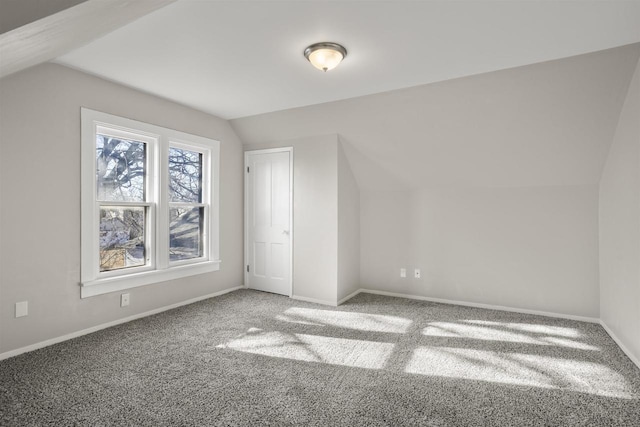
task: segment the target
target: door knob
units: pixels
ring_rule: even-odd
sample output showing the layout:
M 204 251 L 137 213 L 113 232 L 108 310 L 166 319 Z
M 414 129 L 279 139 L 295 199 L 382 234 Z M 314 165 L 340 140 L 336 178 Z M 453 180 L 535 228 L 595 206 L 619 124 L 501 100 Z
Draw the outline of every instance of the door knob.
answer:
M 283 230 L 282 234 L 284 234 L 288 235 L 289 234 L 289 230 Z

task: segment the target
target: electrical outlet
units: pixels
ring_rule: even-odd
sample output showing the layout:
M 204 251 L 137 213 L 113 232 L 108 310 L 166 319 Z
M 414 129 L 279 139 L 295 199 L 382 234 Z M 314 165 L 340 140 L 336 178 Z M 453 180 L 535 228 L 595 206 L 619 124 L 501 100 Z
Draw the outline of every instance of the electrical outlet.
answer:
M 125 294 L 121 294 L 121 307 L 129 306 L 130 302 L 130 294 L 128 293 L 123 293 Z
M 421 273 L 420 269 L 415 269 L 414 272 L 414 278 L 419 279 L 421 278 Z
M 401 268 L 400 271 L 400 277 L 402 278 L 406 278 L 407 274 L 406 268 Z
M 28 315 L 28 301 L 21 301 L 23 302 L 19 302 L 15 303 L 15 318 L 23 317 Z

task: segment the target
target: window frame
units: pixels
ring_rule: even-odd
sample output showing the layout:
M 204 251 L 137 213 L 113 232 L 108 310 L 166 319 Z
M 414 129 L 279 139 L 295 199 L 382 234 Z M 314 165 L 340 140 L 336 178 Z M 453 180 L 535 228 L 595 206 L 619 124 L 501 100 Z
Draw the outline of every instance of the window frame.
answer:
M 157 255 L 155 230 L 159 227 L 156 220 L 157 202 L 157 196 L 154 190 L 158 184 L 156 182 L 156 163 L 153 159 L 158 148 L 158 141 L 159 135 L 143 132 L 137 132 L 118 126 L 109 125 L 96 121 L 94 131 L 93 143 L 94 161 L 93 183 L 95 196 L 93 219 L 92 229 L 99 230 L 100 209 L 104 206 L 125 207 L 146 207 L 145 220 L 145 255 L 146 261 L 144 265 L 100 272 L 99 262 L 94 264 L 93 276 L 98 280 L 155 270 Z M 105 135 L 146 144 L 145 151 L 145 200 L 139 202 L 135 201 L 100 201 L 97 196 L 97 187 L 95 167 L 95 147 L 97 134 Z M 99 237 L 95 248 L 91 248 L 93 254 L 97 248 L 99 259 Z M 84 176 L 82 182 L 85 183 Z
M 219 141 L 88 109 L 81 107 L 81 298 L 113 292 L 213 271 L 220 270 L 219 246 Z M 170 262 L 169 253 L 169 147 L 202 153 L 202 200 L 200 204 L 204 206 L 205 216 L 203 223 L 203 256 Z M 146 157 L 145 202 L 98 201 L 96 175 L 96 134 L 101 134 L 146 143 Z M 99 217 L 101 205 L 112 206 L 147 206 L 145 245 L 146 265 L 101 272 L 99 264 Z
M 202 257 L 181 260 L 171 261 L 169 253 L 168 262 L 170 266 L 178 266 L 190 264 L 208 259 L 209 247 L 206 243 L 209 239 L 211 227 L 210 221 L 206 221 L 210 217 L 211 205 L 211 192 L 209 188 L 211 181 L 211 152 L 207 147 L 186 143 L 182 140 L 170 139 L 167 151 L 167 156 L 171 148 L 175 148 L 188 151 L 197 152 L 202 154 L 201 202 L 197 203 L 193 202 L 172 202 L 167 194 L 167 215 L 169 215 L 169 209 L 173 206 L 187 206 L 200 207 L 204 208 L 204 213 L 205 219 L 202 232 L 204 241 L 203 248 L 203 253 Z M 167 245 L 167 250 L 170 251 L 170 241 Z M 167 225 L 171 222 L 169 218 Z M 168 165 L 168 156 L 166 164 Z M 168 190 L 168 181 L 166 187 Z

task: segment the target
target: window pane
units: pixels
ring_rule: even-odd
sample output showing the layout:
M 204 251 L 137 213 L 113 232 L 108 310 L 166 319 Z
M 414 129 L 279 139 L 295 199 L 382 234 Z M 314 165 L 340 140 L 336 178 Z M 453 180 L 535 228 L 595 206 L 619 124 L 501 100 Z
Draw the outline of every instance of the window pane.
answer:
M 169 153 L 169 173 L 170 177 L 169 188 L 169 198 L 171 202 L 191 202 L 198 203 L 202 202 L 202 153 L 174 148 L 170 148 Z
M 170 208 L 170 260 L 174 261 L 186 259 L 197 258 L 203 256 L 203 239 L 202 234 L 203 228 L 204 208 L 198 207 L 178 207 L 174 208 Z
M 96 164 L 97 186 L 97 198 L 101 201 L 145 201 L 145 185 L 146 143 L 120 139 L 98 134 L 96 138 Z
M 146 207 L 101 207 L 100 212 L 100 272 L 144 265 L 146 260 L 145 251 L 145 229 Z

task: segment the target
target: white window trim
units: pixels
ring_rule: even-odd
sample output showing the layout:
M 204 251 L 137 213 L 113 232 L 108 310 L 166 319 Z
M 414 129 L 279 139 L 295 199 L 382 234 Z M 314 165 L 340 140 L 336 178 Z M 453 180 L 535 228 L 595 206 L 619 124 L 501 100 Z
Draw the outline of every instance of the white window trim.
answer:
M 219 141 L 214 140 L 83 108 L 81 112 L 81 298 L 93 296 L 219 270 L 221 261 L 219 257 Z M 122 136 L 146 142 L 149 150 L 147 170 L 148 176 L 147 191 L 154 191 L 150 196 L 150 209 L 148 230 L 155 229 L 155 233 L 149 233 L 150 259 L 148 265 L 109 272 L 99 272 L 98 262 L 99 252 L 99 239 L 97 231 L 99 227 L 98 204 L 96 199 L 95 144 L 98 127 L 113 129 Z M 170 262 L 168 253 L 169 233 L 168 173 L 161 173 L 161 169 L 168 165 L 168 147 L 195 149 L 203 153 L 203 204 L 208 204 L 208 220 L 204 225 L 205 245 L 202 258 Z

